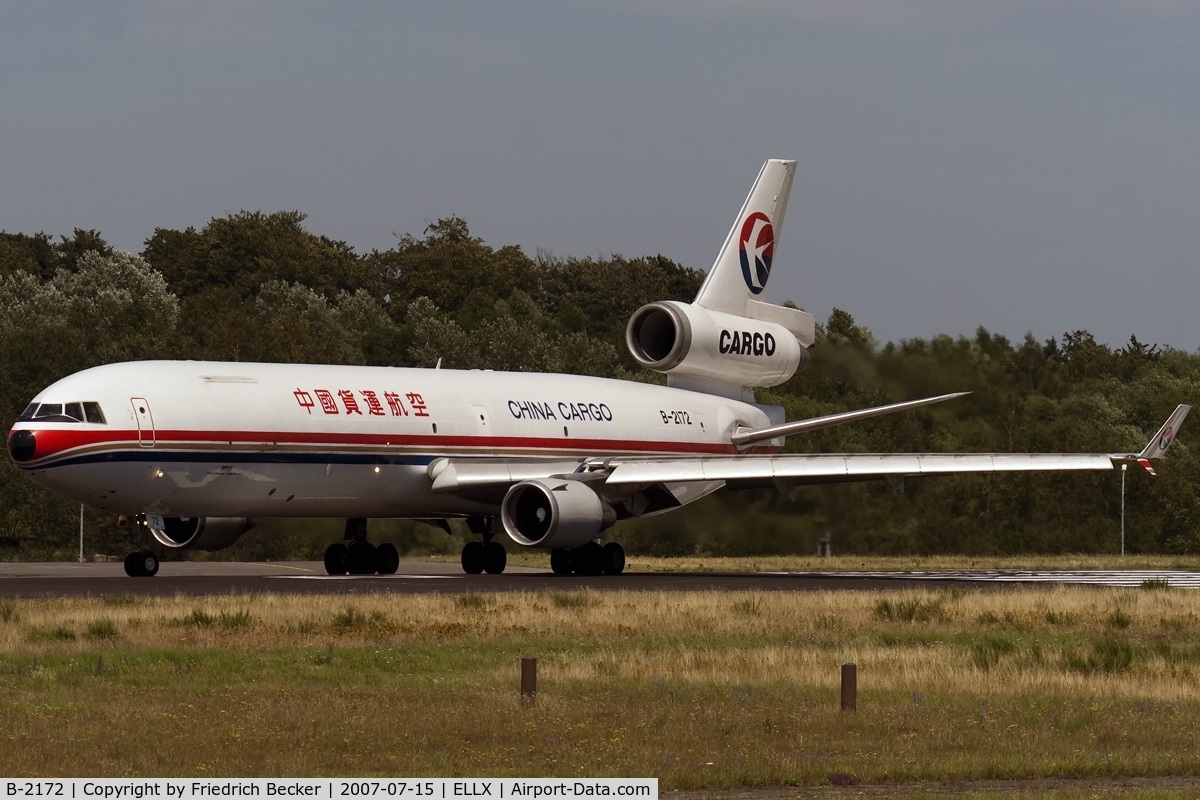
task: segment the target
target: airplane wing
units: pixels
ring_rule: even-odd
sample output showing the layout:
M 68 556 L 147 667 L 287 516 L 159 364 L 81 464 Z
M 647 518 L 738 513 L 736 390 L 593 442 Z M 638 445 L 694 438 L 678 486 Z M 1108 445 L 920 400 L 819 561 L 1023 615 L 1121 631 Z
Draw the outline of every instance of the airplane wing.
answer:
M 586 459 L 492 458 L 464 458 L 442 457 L 431 462 L 428 468 L 428 474 L 432 480 L 432 489 L 436 492 L 457 491 L 501 486 L 505 487 L 524 480 L 552 477 L 580 477 L 593 471 L 593 462 Z
M 1059 471 L 1112 469 L 1113 459 L 1106 454 L 1024 454 L 996 453 L 990 454 L 946 453 L 890 454 L 789 454 L 765 456 L 737 456 L 618 461 L 606 479 L 606 485 L 701 481 L 724 481 L 731 484 L 784 480 L 794 483 L 824 483 L 958 473 L 1025 471 Z
M 548 477 L 591 481 L 611 487 L 698 482 L 723 482 L 731 486 L 812 484 L 966 473 L 1107 470 L 1118 464 L 1135 463 L 1153 474 L 1150 459 L 1164 456 L 1191 407 L 1180 404 L 1140 453 L 923 453 L 724 455 L 707 456 L 659 455 L 625 455 L 567 460 L 520 459 L 436 459 L 428 468 L 435 492 L 504 488 L 521 481 Z M 933 398 L 919 403 L 939 401 L 944 398 Z

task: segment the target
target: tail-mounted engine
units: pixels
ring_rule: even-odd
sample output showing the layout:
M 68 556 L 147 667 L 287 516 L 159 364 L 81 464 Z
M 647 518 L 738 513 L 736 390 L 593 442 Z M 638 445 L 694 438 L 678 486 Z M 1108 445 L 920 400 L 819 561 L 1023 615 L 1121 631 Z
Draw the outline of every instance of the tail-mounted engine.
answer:
M 807 366 L 810 354 L 801 341 L 804 321 L 813 319 L 806 312 L 777 306 L 753 305 L 769 310 L 775 320 L 749 318 L 674 301 L 662 301 L 643 306 L 633 314 L 627 326 L 626 340 L 629 351 L 637 362 L 647 368 L 673 376 L 700 378 L 746 387 L 769 387 L 783 383 Z M 811 333 L 806 343 L 811 344 Z
M 153 538 L 165 547 L 176 549 L 191 549 L 209 551 L 220 550 L 232 544 L 244 533 L 255 526 L 254 520 L 242 518 L 201 517 L 183 518 L 177 517 L 155 518 L 148 519 L 148 526 Z
M 517 543 L 525 546 L 543 548 L 575 548 L 595 539 L 616 521 L 615 512 L 599 495 L 585 484 L 575 480 L 533 479 L 514 484 L 508 491 L 501 505 L 501 521 L 508 535 Z

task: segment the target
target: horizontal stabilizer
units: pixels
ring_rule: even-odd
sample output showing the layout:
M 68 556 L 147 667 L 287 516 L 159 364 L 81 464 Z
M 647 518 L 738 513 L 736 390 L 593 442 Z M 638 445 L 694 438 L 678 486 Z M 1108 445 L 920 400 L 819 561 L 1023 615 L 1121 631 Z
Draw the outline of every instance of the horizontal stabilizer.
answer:
M 846 412 L 782 424 L 763 429 L 739 431 L 733 434 L 731 438 L 732 443 L 739 447 L 746 447 L 760 442 L 855 421 L 942 402 L 964 396 L 970 392 L 959 392 L 944 395 L 903 402 L 877 407 Z
M 756 300 L 748 300 L 745 316 L 752 319 L 780 324 L 791 332 L 800 344 L 806 348 L 812 347 L 815 342 L 815 316 L 801 309 L 760 302 Z

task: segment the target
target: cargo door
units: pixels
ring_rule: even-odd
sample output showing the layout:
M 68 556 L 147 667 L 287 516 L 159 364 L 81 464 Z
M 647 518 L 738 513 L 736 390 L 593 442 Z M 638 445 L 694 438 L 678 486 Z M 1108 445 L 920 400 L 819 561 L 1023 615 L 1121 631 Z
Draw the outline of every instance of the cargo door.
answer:
M 138 427 L 139 446 L 148 448 L 155 446 L 155 431 L 152 413 L 148 401 L 141 397 L 132 397 L 131 403 L 136 423 Z

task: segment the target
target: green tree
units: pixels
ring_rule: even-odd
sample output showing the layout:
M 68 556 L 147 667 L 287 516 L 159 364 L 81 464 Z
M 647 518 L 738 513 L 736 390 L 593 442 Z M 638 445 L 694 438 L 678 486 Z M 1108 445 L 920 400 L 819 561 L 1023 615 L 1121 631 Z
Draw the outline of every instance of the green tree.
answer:
M 362 289 L 353 294 L 341 292 L 332 301 L 304 285 L 271 280 L 261 286 L 253 305 L 252 322 L 258 334 L 246 356 L 257 360 L 302 363 L 359 364 L 364 362 L 364 342 L 369 335 L 382 333 L 395 327 L 380 304 Z
M 65 375 L 103 363 L 163 356 L 164 342 L 171 339 L 178 315 L 178 303 L 161 276 L 141 257 L 118 251 L 107 255 L 93 250 L 77 255 L 74 270 L 61 266 L 49 281 L 23 270 L 0 275 L 0 407 L 5 431 L 15 420 L 16 415 L 38 391 Z M 7 540 L 22 543 L 17 553 L 24 558 L 70 557 L 78 528 L 78 506 L 39 488 L 21 476 L 6 458 L 0 466 L 0 495 L 3 499 L 0 533 Z M 98 525 L 96 515 L 88 515 L 89 541 L 115 538 L 107 526 Z
M 76 228 L 71 237 L 61 236 L 59 243 L 53 243 L 50 236 L 44 233 L 29 235 L 0 231 L 0 274 L 23 271 L 45 280 L 51 279 L 58 270 L 64 268 L 71 270 L 76 269 L 81 255 L 90 252 L 97 252 L 103 255 L 111 255 L 113 250 L 97 231 Z
M 401 237 L 395 248 L 385 251 L 374 251 L 366 256 L 365 263 L 379 282 L 389 301 L 389 307 L 399 322 L 415 300 L 424 297 L 440 308 L 454 315 L 472 293 L 494 298 L 507 297 L 513 290 L 527 288 L 534 279 L 532 261 L 516 246 L 495 249 L 485 244 L 481 238 L 471 236 L 467 223 L 459 217 L 450 217 L 428 224 L 421 239 L 408 234 Z
M 371 271 L 346 243 L 310 233 L 302 226 L 306 216 L 298 211 L 279 211 L 272 213 L 242 211 L 226 217 L 212 219 L 203 229 L 178 231 L 160 228 L 146 241 L 142 256 L 162 272 L 179 296 L 186 299 L 213 288 L 233 289 L 242 300 L 254 294 L 262 284 L 274 281 L 302 284 L 325 296 L 332 296 L 339 291 L 378 290 Z

